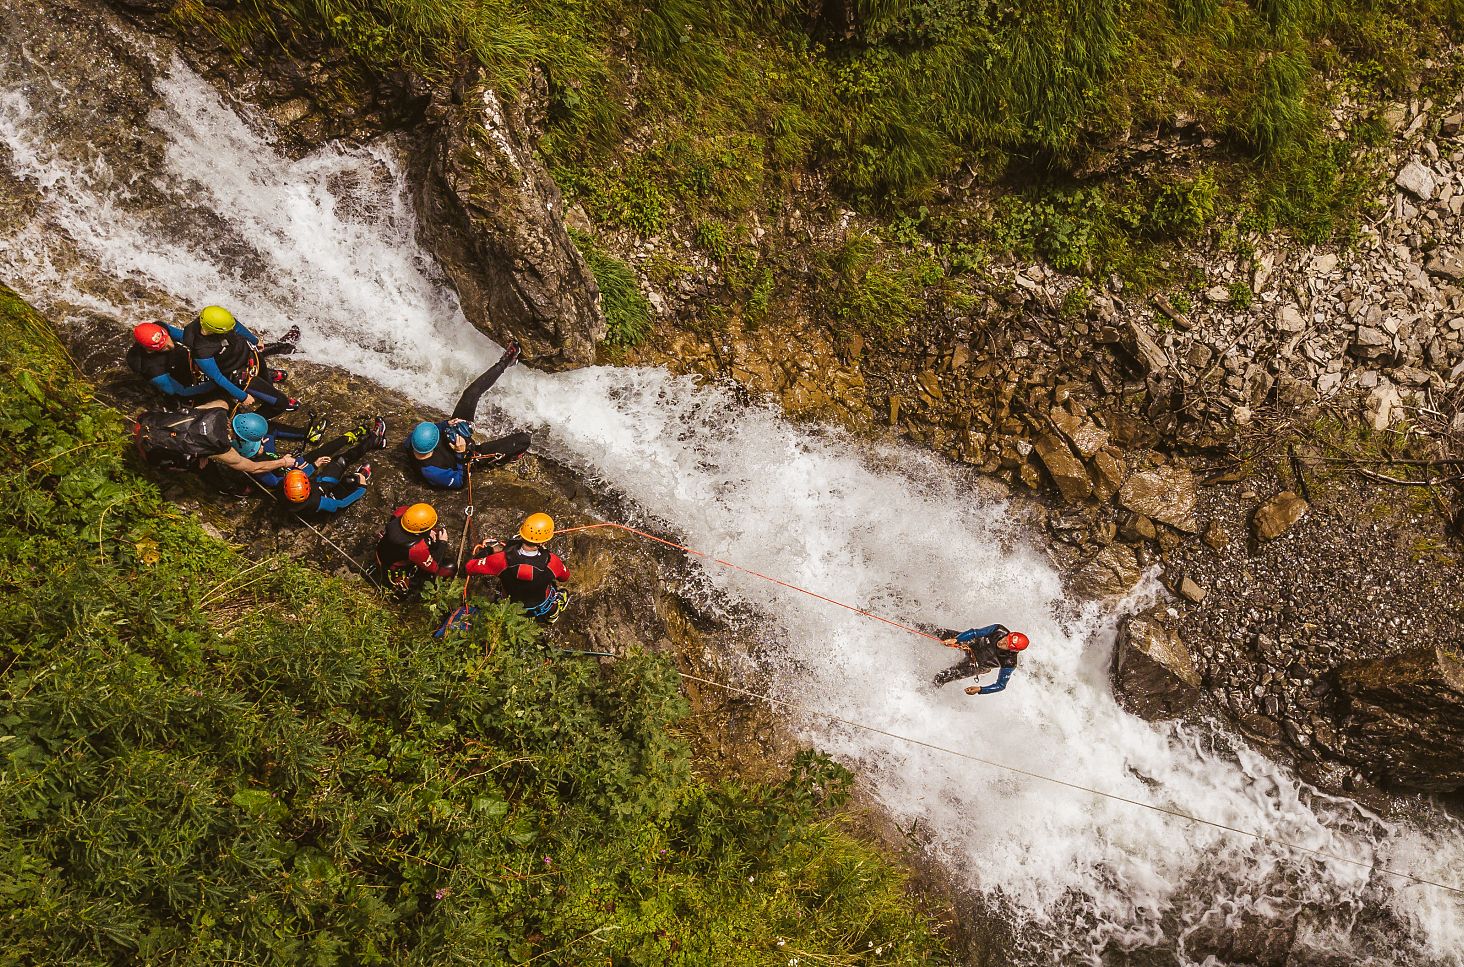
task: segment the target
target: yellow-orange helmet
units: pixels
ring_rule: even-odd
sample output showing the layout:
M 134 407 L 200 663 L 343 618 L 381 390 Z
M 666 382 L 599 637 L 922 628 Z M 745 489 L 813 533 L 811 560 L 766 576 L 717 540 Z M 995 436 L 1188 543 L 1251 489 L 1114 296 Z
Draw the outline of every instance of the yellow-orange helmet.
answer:
M 289 501 L 295 503 L 303 502 L 309 497 L 311 490 L 310 478 L 300 469 L 291 469 L 285 473 L 282 484 L 283 493 Z
M 434 527 L 438 519 L 436 511 L 429 503 L 417 503 L 407 508 L 400 518 L 403 529 L 412 534 L 421 534 Z
M 548 514 L 540 512 L 531 515 L 523 521 L 518 535 L 525 541 L 534 544 L 543 544 L 552 539 L 554 532 L 554 521 Z

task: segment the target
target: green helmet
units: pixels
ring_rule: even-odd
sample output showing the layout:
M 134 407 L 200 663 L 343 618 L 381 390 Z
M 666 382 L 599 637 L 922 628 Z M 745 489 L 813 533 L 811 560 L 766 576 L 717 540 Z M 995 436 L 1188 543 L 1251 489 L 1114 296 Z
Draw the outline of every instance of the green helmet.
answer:
M 214 334 L 222 334 L 232 331 L 237 323 L 234 317 L 228 310 L 221 307 L 212 305 L 204 308 L 199 315 L 200 327 L 204 332 Z

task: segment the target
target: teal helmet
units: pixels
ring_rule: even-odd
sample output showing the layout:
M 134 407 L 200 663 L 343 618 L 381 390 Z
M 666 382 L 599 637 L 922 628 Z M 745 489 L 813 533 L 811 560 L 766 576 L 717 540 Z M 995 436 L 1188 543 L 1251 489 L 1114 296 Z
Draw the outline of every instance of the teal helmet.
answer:
M 425 421 L 418 424 L 413 430 L 410 436 L 410 447 L 416 455 L 426 455 L 432 453 L 439 444 L 441 437 L 441 431 L 435 423 Z
M 231 424 L 236 440 L 233 447 L 243 456 L 252 458 L 259 453 L 263 446 L 262 442 L 269 432 L 269 426 L 266 418 L 256 413 L 243 413 L 234 417 Z

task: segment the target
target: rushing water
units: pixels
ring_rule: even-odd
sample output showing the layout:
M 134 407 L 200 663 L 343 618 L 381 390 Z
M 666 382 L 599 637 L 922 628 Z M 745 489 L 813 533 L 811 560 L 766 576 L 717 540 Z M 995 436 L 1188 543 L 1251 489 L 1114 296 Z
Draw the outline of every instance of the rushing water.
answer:
M 1377 963 L 1464 963 L 1464 909 L 1459 896 L 1333 861 L 1323 861 L 871 732 L 829 723 L 823 713 L 1348 858 L 1464 886 L 1464 829 L 1421 802 L 1413 824 L 1386 821 L 1347 801 L 1328 797 L 1222 733 L 1137 720 L 1115 705 L 1105 673 L 1111 649 L 1111 616 L 1065 598 L 1055 571 L 1000 503 L 980 497 L 967 474 L 925 453 L 790 425 L 769 409 L 741 406 L 729 392 L 655 370 L 596 368 L 549 376 L 520 367 L 510 371 L 490 399 L 518 422 L 541 427 L 551 453 L 629 498 L 646 520 L 668 527 L 694 547 L 889 615 L 961 628 L 998 620 L 1027 632 L 1034 643 L 1005 694 L 969 700 L 955 684 L 938 693 L 926 684 L 954 653 L 826 604 L 712 565 L 701 590 L 765 616 L 759 680 L 804 710 L 793 723 L 809 741 L 858 766 L 875 796 L 966 883 L 1007 907 L 1036 962 L 1085 962 L 1101 951 L 1156 945 L 1186 963 L 1185 936 L 1198 926 L 1233 923 L 1249 912 L 1299 921 L 1302 946 Z M 163 147 L 157 170 L 126 170 L 130 160 L 52 143 L 48 114 L 64 101 L 13 52 L 0 67 L 0 161 L 11 184 L 31 193 L 22 217 L 0 222 L 0 274 L 55 314 L 100 313 L 127 325 L 156 313 L 217 302 L 269 330 L 300 322 L 305 356 L 349 368 L 431 404 L 444 405 L 498 350 L 467 324 L 430 260 L 418 247 L 402 169 L 391 146 L 325 149 L 294 162 L 187 69 L 175 63 L 159 81 L 147 137 Z

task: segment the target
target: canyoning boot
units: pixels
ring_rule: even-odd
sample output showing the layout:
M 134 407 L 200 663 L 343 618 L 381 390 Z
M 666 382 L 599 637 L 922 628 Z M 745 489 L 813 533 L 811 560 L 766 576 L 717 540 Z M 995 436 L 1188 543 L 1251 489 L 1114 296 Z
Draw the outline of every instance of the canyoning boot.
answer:
M 301 330 L 298 325 L 294 325 L 278 340 L 282 343 L 290 344 L 291 348 L 292 353 L 294 349 L 294 344 L 297 344 L 301 336 Z
M 268 372 L 271 383 L 278 385 L 284 382 L 288 379 L 288 371 L 281 369 L 270 369 Z
M 343 438 L 346 442 L 348 446 L 353 446 L 369 436 L 372 426 L 368 423 L 361 423 L 343 434 Z
M 370 442 L 373 449 L 384 449 L 387 445 L 386 440 L 387 424 L 383 417 L 374 417 L 369 421 L 368 430 Z
M 359 465 L 354 475 L 360 486 L 368 486 L 373 472 L 370 463 Z
M 296 398 L 288 398 L 285 404 L 284 408 L 286 412 L 293 412 L 299 409 L 302 405 L 300 400 Z
M 323 438 L 323 434 L 329 423 L 329 416 L 321 416 L 317 417 L 311 412 L 303 440 L 307 446 L 317 446 Z
M 510 340 L 508 344 L 505 346 L 504 357 L 507 361 L 507 366 L 515 365 L 519 361 L 521 354 L 521 347 L 517 340 Z

